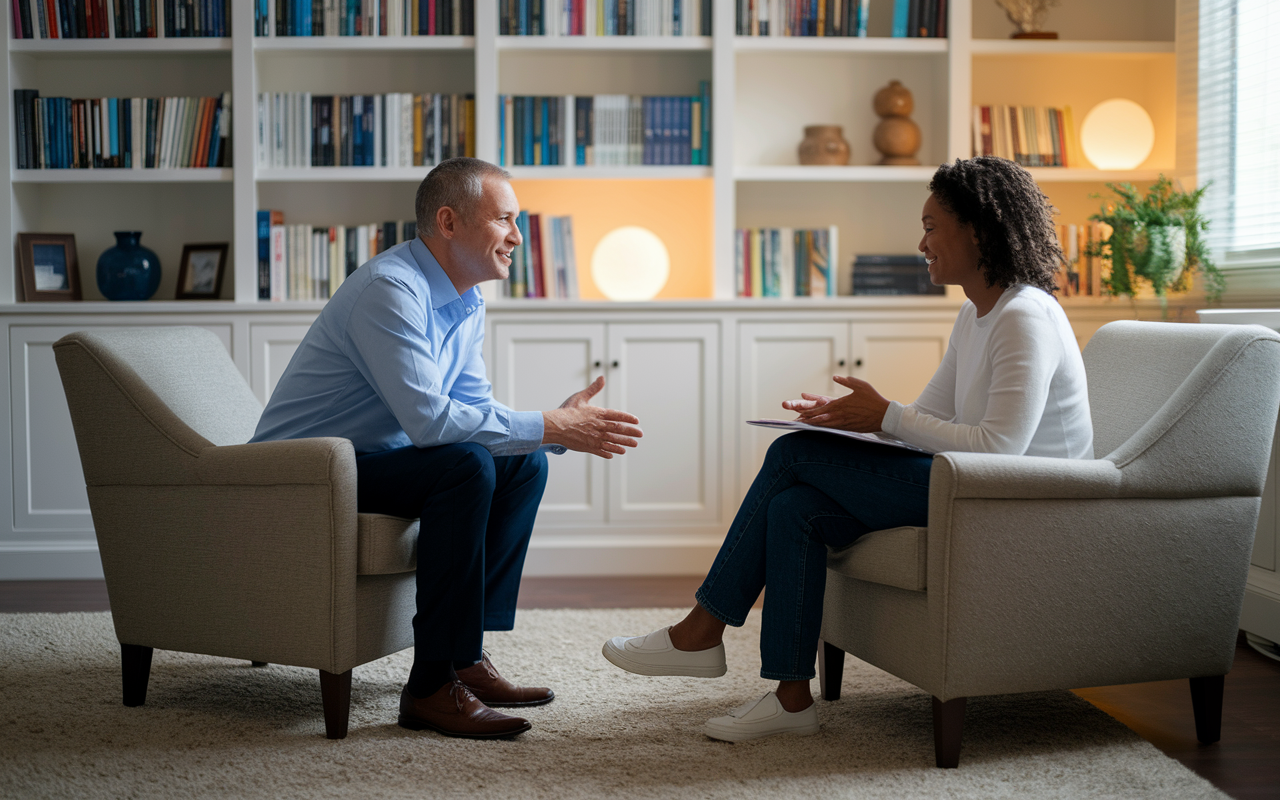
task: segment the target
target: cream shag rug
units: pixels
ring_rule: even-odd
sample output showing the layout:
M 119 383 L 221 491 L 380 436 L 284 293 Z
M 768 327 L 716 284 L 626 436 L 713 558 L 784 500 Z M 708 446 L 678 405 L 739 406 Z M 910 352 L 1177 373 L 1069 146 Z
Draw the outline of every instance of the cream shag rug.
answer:
M 0 798 L 415 798 L 978 798 L 1081 797 L 1220 798 L 1226 796 L 1111 718 L 1068 692 L 970 699 L 959 770 L 934 768 L 930 698 L 919 690 L 853 658 L 846 659 L 842 699 L 831 704 L 819 700 L 820 734 L 731 744 L 706 739 L 701 724 L 770 688 L 758 675 L 758 612 L 742 630 L 728 630 L 729 674 L 719 679 L 648 678 L 624 673 L 603 660 L 599 647 L 611 635 L 644 633 L 679 619 L 678 610 L 532 610 L 519 612 L 516 632 L 489 635 L 486 645 L 500 670 L 517 681 L 556 688 L 556 701 L 527 711 L 534 729 L 510 741 L 469 741 L 407 731 L 395 725 L 399 693 L 412 658 L 409 650 L 354 669 L 350 734 L 342 741 L 325 740 L 317 672 L 275 665 L 262 669 L 236 660 L 156 651 L 146 705 L 125 709 L 120 700 L 119 650 L 108 613 L 0 615 Z

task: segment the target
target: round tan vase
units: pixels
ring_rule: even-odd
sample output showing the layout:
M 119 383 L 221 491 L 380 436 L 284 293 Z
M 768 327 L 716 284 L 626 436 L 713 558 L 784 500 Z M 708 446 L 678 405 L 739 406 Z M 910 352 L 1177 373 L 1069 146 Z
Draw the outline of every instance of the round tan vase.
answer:
M 919 165 L 919 161 L 915 156 L 921 145 L 921 132 L 918 126 L 908 115 L 914 110 L 912 93 L 896 79 L 877 92 L 873 100 L 874 111 L 882 118 L 873 132 L 873 145 L 883 156 L 879 163 L 885 165 Z
M 847 165 L 850 158 L 850 146 L 842 135 L 842 126 L 834 125 L 814 125 L 803 128 L 805 136 L 798 149 L 800 165 Z

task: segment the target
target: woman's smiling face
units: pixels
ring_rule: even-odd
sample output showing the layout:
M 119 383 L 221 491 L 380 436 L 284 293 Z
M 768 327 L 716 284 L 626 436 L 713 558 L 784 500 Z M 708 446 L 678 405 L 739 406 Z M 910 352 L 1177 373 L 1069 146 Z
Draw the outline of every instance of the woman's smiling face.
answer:
M 971 226 L 964 225 L 931 194 L 925 203 L 922 214 L 924 233 L 918 248 L 925 256 L 931 281 L 935 285 L 953 284 L 963 285 L 976 279 L 985 282 L 979 267 L 980 253 L 975 235 Z

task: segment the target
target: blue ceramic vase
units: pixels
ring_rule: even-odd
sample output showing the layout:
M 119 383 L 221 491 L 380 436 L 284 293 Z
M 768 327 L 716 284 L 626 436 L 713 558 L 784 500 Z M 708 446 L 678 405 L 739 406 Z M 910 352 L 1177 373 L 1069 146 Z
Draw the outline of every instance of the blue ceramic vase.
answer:
M 147 300 L 157 291 L 161 277 L 161 265 L 154 251 L 140 245 L 141 232 L 133 231 L 114 232 L 118 244 L 104 251 L 98 260 L 96 274 L 98 287 L 104 296 L 111 300 Z

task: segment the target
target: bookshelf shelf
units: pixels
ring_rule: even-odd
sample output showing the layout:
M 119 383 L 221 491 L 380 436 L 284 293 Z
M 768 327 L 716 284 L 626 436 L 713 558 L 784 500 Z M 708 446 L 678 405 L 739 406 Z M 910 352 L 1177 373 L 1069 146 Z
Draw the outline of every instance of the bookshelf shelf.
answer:
M 972 54 L 977 55 L 1116 55 L 1147 56 L 1175 53 L 1175 43 L 1170 41 L 1089 41 L 1051 40 L 993 40 L 979 39 L 972 42 Z
M 709 178 L 713 176 L 713 168 L 701 166 L 652 166 L 634 165 L 628 166 L 514 166 L 506 168 L 514 178 L 525 179 L 545 179 L 564 180 L 587 179 L 638 179 L 659 180 Z
M 696 36 L 678 37 L 598 36 L 497 36 L 496 48 L 501 51 L 619 51 L 638 52 L 695 51 L 712 49 L 712 37 Z
M 735 36 L 733 42 L 734 52 L 776 52 L 831 53 L 847 52 L 858 53 L 928 54 L 945 54 L 949 48 L 949 40 L 938 38 L 848 37 L 767 37 Z
M 256 52 L 309 52 L 376 51 L 380 52 L 397 51 L 466 51 L 475 49 L 475 36 L 355 36 L 281 37 L 254 37 L 253 47 Z
M 1078 183 L 1127 182 L 1137 183 L 1146 182 L 1154 182 L 1162 172 L 1168 172 L 1169 170 L 1148 169 L 1140 170 L 1102 170 L 1082 168 L 1054 168 L 1029 168 L 1029 172 L 1033 175 L 1038 183 Z
M 936 168 L 929 166 L 908 167 L 898 166 L 752 166 L 748 167 L 737 167 L 734 172 L 735 179 L 740 182 L 795 182 L 799 183 L 816 182 L 927 183 Z
M 78 54 L 124 54 L 133 55 L 155 53 L 176 54 L 222 52 L 229 53 L 232 49 L 231 38 L 193 37 L 189 38 L 135 38 L 113 39 L 59 39 L 55 40 L 27 39 L 9 40 L 9 52 L 36 55 L 47 55 L 61 57 Z
M 331 167 L 277 168 L 258 168 L 256 172 L 256 180 L 261 183 L 318 182 L 409 182 L 418 183 L 424 178 L 426 167 L 366 167 L 336 166 Z
M 31 169 L 13 170 L 13 182 L 25 184 L 100 184 L 123 183 L 141 184 L 154 183 L 224 183 L 233 181 L 233 171 L 229 168 L 136 169 Z

